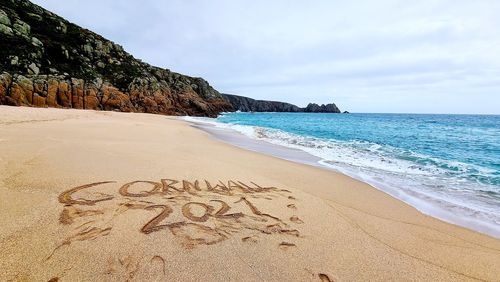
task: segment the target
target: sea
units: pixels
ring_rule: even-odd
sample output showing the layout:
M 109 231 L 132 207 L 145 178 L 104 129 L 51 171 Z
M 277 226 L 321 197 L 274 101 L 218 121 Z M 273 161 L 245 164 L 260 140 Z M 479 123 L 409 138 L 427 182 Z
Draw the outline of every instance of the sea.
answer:
M 241 139 L 227 137 L 236 134 L 244 137 L 250 143 L 259 141 L 260 146 L 249 148 L 257 151 L 270 152 L 283 148 L 288 148 L 291 155 L 298 151 L 313 158 L 296 157 L 292 160 L 311 164 L 311 159 L 316 165 L 338 171 L 365 182 L 413 206 L 422 212 L 448 222 L 466 227 L 500 238 L 500 116 L 496 115 L 395 114 L 361 113 L 341 114 L 319 113 L 249 113 L 238 112 L 221 114 L 217 119 L 187 117 L 188 121 L 203 125 L 209 131 L 225 131 L 221 138 L 230 143 L 239 140 L 236 145 L 244 144 Z

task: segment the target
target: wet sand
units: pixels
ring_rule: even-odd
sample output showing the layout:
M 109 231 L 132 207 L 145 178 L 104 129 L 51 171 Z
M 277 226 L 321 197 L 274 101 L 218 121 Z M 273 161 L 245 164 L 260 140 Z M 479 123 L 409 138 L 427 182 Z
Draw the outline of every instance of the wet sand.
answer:
M 46 281 L 57 278 L 61 281 L 103 280 L 110 281 L 214 280 L 273 281 L 342 281 L 379 280 L 415 281 L 500 280 L 500 240 L 434 219 L 366 184 L 338 173 L 245 150 L 217 141 L 206 133 L 172 117 L 154 115 L 74 110 L 22 108 L 0 106 L 0 281 Z

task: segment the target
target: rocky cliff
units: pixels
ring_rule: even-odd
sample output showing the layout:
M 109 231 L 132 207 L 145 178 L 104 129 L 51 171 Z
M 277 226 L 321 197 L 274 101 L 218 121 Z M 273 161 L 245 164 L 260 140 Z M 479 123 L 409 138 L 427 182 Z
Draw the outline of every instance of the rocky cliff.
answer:
M 336 105 L 334 103 L 326 104 L 319 105 L 314 103 L 309 103 L 306 108 L 303 108 L 304 113 L 305 112 L 316 113 L 340 113 L 340 111 Z
M 232 106 L 236 110 L 247 112 L 301 112 L 302 109 L 292 104 L 281 102 L 273 101 L 257 100 L 250 98 L 236 95 L 226 94 L 221 94 Z
M 232 111 L 232 106 L 204 80 L 179 74 L 166 69 L 155 67 L 141 61 L 124 51 L 122 47 L 88 30 L 82 28 L 26 0 L 0 0 L 0 104 L 42 107 L 52 107 L 156 113 L 174 115 L 214 116 L 223 111 Z
M 307 108 L 301 108 L 295 105 L 283 102 L 273 101 L 260 100 L 256 100 L 251 98 L 241 96 L 228 94 L 222 94 L 225 100 L 229 102 L 235 110 L 238 110 L 244 112 L 308 112 L 312 113 L 316 112 L 327 113 L 340 113 L 340 111 L 334 103 L 329 104 L 325 105 L 319 105 L 312 103 L 308 104 Z

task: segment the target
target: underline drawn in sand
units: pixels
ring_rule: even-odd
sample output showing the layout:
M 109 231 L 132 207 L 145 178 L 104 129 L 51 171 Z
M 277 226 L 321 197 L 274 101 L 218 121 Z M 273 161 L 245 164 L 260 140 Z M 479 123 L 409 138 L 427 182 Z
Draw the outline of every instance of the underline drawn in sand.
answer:
M 114 181 L 106 181 L 87 184 L 69 189 L 60 194 L 58 199 L 64 206 L 60 214 L 59 221 L 68 231 L 62 242 L 47 259 L 50 259 L 59 248 L 70 245 L 74 242 L 92 240 L 108 236 L 113 233 L 113 227 L 118 217 L 140 213 L 149 217 L 144 221 L 145 216 L 134 216 L 134 220 L 143 219 L 131 226 L 146 236 L 160 231 L 170 233 L 184 248 L 193 248 L 203 245 L 214 245 L 233 237 L 238 236 L 242 242 L 255 243 L 263 236 L 272 235 L 285 236 L 277 247 L 282 250 L 288 250 L 297 246 L 296 239 L 300 238 L 300 233 L 297 227 L 304 222 L 297 216 L 296 199 L 290 191 L 273 187 L 264 187 L 253 182 L 247 183 L 231 180 L 225 182 L 193 181 L 169 179 L 162 179 L 158 181 L 148 181 L 138 180 L 121 185 Z M 261 207 L 280 207 L 278 211 L 274 208 L 275 215 L 265 211 Z

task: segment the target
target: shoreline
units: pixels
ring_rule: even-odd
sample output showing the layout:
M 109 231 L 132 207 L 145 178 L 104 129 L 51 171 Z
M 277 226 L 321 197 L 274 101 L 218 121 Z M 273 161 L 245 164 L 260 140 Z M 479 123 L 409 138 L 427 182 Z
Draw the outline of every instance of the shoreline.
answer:
M 231 145 L 258 153 L 262 153 L 282 159 L 294 162 L 308 165 L 340 173 L 357 181 L 363 182 L 380 191 L 389 195 L 397 200 L 409 205 L 416 209 L 421 213 L 460 227 L 464 227 L 472 231 L 481 233 L 500 240 L 500 231 L 497 226 L 493 226 L 485 222 L 481 222 L 473 221 L 469 218 L 463 218 L 459 215 L 456 215 L 452 212 L 434 204 L 396 189 L 387 184 L 382 181 L 378 181 L 371 178 L 365 177 L 337 166 L 326 164 L 322 159 L 302 150 L 271 143 L 264 140 L 253 139 L 231 128 L 221 127 L 216 126 L 217 121 L 208 122 L 194 118 L 188 117 L 181 117 L 178 119 L 190 123 L 196 128 L 200 129 L 208 133 L 216 139 Z M 225 125 L 223 123 L 218 124 Z
M 320 281 L 326 277 L 330 280 L 403 280 L 436 281 L 477 280 L 494 281 L 500 277 L 500 240 L 428 216 L 385 193 L 343 174 L 242 149 L 214 139 L 210 134 L 176 118 L 149 114 L 105 112 L 82 110 L 23 108 L 0 106 L 0 226 L 0 248 L 0 280 L 117 280 L 241 280 L 245 281 L 268 280 Z

